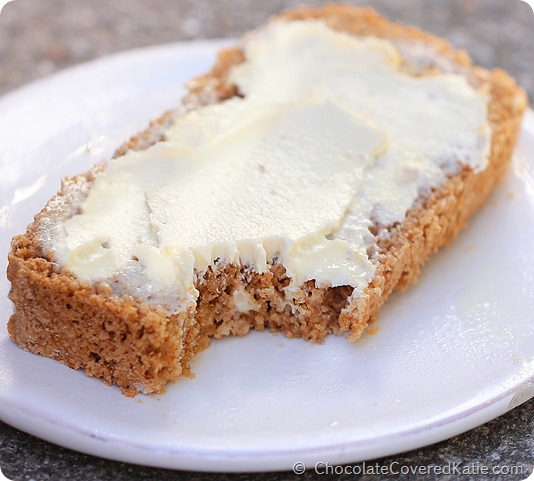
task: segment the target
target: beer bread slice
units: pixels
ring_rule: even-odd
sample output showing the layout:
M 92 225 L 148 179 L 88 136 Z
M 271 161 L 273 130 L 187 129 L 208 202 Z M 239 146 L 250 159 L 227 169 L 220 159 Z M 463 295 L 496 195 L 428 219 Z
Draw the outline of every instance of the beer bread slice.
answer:
M 96 176 L 106 165 L 99 165 L 87 173 L 64 181 L 61 190 L 36 217 L 25 233 L 14 238 L 9 256 L 8 277 L 12 285 L 9 297 L 16 307 L 7 327 L 14 342 L 28 351 L 53 358 L 74 369 L 83 369 L 86 373 L 118 386 L 125 395 L 162 392 L 167 384 L 183 376 L 191 376 L 190 362 L 194 355 L 207 347 L 212 337 L 246 334 L 250 329 L 280 331 L 287 336 L 321 342 L 331 332 L 355 341 L 377 316 L 381 307 L 393 290 L 406 288 L 417 280 L 422 266 L 431 254 L 454 239 L 501 179 L 511 158 L 527 104 L 526 95 L 504 71 L 496 70 L 490 72 L 473 65 L 467 54 L 454 49 L 445 41 L 424 32 L 388 21 L 372 10 L 340 5 L 330 5 L 320 8 L 300 8 L 281 14 L 275 21 L 320 20 L 332 28 L 355 36 L 371 36 L 388 39 L 402 53 L 404 70 L 412 75 L 431 75 L 439 72 L 463 74 L 474 87 L 488 89 L 490 95 L 488 120 L 492 130 L 491 153 L 488 168 L 478 173 L 466 166 L 448 177 L 443 186 L 418 199 L 402 222 L 389 225 L 375 224 L 371 230 L 377 242 L 369 255 L 376 268 L 374 277 L 362 296 L 352 296 L 352 286 L 318 287 L 310 280 L 288 298 L 289 279 L 282 264 L 273 263 L 267 272 L 259 273 L 246 266 L 220 263 L 211 268 L 196 282 L 199 293 L 196 310 L 176 313 L 162 305 L 156 305 L 129 295 L 121 295 L 105 282 L 89 283 L 79 280 L 55 260 L 46 243 L 47 225 L 75 215 Z M 242 95 L 229 80 L 230 69 L 245 60 L 242 49 L 237 47 L 221 52 L 211 72 L 191 81 L 184 103 L 189 110 Z M 168 112 L 118 150 L 116 156 L 132 150 L 144 150 L 165 137 L 165 129 L 173 122 L 173 115 Z M 240 309 L 235 294 L 244 291 L 254 304 L 251 310 Z

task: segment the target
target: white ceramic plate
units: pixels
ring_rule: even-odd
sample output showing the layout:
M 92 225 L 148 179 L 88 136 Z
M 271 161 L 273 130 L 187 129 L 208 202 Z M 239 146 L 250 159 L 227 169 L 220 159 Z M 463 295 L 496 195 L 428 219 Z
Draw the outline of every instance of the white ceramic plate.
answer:
M 383 309 L 375 331 L 354 344 L 333 336 L 320 346 L 263 332 L 216 342 L 194 361 L 195 380 L 179 380 L 163 396 L 122 397 L 120 391 L 47 359 L 24 352 L 8 340 L 6 325 L 12 307 L 7 297 L 9 286 L 3 274 L 0 279 L 0 418 L 18 428 L 64 446 L 111 459 L 156 466 L 198 470 L 249 471 L 289 469 L 298 461 L 310 466 L 317 462 L 346 463 L 397 453 L 445 439 L 494 418 L 534 395 L 534 186 L 534 113 L 527 114 L 518 151 L 506 181 L 451 247 L 437 254 L 425 268 L 419 284 L 405 293 L 394 295 Z M 177 105 L 182 94 L 182 82 L 208 69 L 221 42 L 170 45 L 126 53 L 75 68 L 20 90 L 0 100 L 0 130 L 3 139 L 0 154 L 0 269 L 5 271 L 9 239 L 23 229 L 57 189 L 61 176 L 83 172 L 96 162 L 109 157 L 116 146 L 169 106 Z

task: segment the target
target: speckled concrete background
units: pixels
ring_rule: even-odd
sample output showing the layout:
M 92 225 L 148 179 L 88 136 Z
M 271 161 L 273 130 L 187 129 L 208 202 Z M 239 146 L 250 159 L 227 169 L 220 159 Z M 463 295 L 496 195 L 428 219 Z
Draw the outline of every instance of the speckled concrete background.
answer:
M 290 0 L 78 0 L 16 0 L 5 7 L 0 16 L 0 94 L 74 64 L 119 51 L 156 44 L 203 38 L 237 37 L 244 31 L 261 24 L 271 15 L 302 2 Z M 534 14 L 526 4 L 517 0 L 380 0 L 366 2 L 357 0 L 350 2 L 358 5 L 371 4 L 380 11 L 394 19 L 419 26 L 450 39 L 456 46 L 467 49 L 478 63 L 486 67 L 501 67 L 513 74 L 534 100 Z M 381 467 L 395 461 L 403 465 L 441 465 L 458 462 L 463 466 L 473 464 L 493 466 L 522 466 L 524 475 L 482 476 L 478 475 L 446 476 L 440 479 L 481 480 L 485 479 L 522 480 L 531 471 L 534 460 L 534 399 L 498 419 L 469 432 L 433 446 L 377 461 Z M 209 474 L 178 472 L 141 467 L 103 460 L 54 446 L 0 423 L 0 465 L 7 476 L 12 480 L 59 481 L 133 481 L 155 479 L 163 481 L 188 479 L 207 480 L 215 477 Z M 314 479 L 315 475 L 309 472 L 301 476 L 285 473 L 217 475 L 220 480 Z M 397 477 L 363 475 L 360 480 L 393 480 Z M 432 476 L 407 475 L 406 480 L 426 480 L 439 479 Z M 339 475 L 335 479 L 355 479 L 353 475 Z M 322 3 L 314 0 L 306 4 Z
M 0 17 L 0 94 L 22 84 L 71 65 L 118 51 L 157 44 L 202 38 L 237 37 L 244 31 L 261 24 L 270 16 L 284 9 L 301 4 L 317 5 L 323 2 L 315 0 L 115 0 L 38 0 L 15 0 L 4 8 Z M 347 3 L 373 6 L 391 18 L 422 27 L 449 39 L 458 47 L 468 49 L 478 64 L 488 67 L 501 67 L 511 72 L 534 98 L 534 71 L 533 62 L 534 22 L 532 12 L 527 4 L 518 0 L 356 0 Z

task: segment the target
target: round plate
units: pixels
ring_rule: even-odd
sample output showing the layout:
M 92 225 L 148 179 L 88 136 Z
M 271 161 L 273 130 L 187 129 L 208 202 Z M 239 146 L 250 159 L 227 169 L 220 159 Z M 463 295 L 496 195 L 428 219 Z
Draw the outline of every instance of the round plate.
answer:
M 0 280 L 0 419 L 18 428 L 58 444 L 95 455 L 133 463 L 194 470 L 247 471 L 290 469 L 297 461 L 311 466 L 317 462 L 346 463 L 393 454 L 442 440 L 494 418 L 534 395 L 534 248 L 534 179 L 531 153 L 534 149 L 534 113 L 527 113 L 518 150 L 506 180 L 452 246 L 435 255 L 426 266 L 418 284 L 390 299 L 370 332 L 354 343 L 331 335 L 322 346 L 264 332 L 216 341 L 193 362 L 196 379 L 182 379 L 169 387 L 166 395 L 126 398 L 117 390 L 49 359 L 26 353 L 9 340 L 6 326 L 12 307 L 6 296 L 10 285 L 3 274 Z M 3 139 L 0 155 L 0 268 L 4 273 L 10 237 L 22 231 L 59 187 L 61 176 L 83 172 L 98 161 L 109 158 L 115 148 L 167 108 L 179 104 L 183 82 L 208 69 L 223 41 L 205 43 L 177 44 L 129 52 L 74 68 L 29 86 L 0 99 L 0 129 Z

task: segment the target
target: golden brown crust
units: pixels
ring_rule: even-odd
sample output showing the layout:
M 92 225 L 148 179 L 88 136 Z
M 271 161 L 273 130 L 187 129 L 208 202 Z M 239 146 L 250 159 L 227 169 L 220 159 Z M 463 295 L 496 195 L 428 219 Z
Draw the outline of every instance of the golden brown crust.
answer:
M 259 274 L 241 266 L 225 265 L 210 269 L 198 283 L 199 297 L 196 312 L 174 316 L 162 307 L 152 306 L 129 297 L 113 295 L 107 285 L 87 286 L 61 270 L 43 250 L 38 235 L 40 219 L 56 214 L 53 201 L 41 212 L 25 234 L 14 239 L 9 259 L 8 277 L 12 283 L 10 297 L 16 307 L 9 324 L 9 331 L 14 341 L 29 351 L 55 358 L 73 368 L 84 368 L 86 373 L 117 385 L 129 396 L 139 392 L 161 392 L 166 384 L 182 375 L 189 375 L 189 360 L 207 346 L 211 337 L 246 334 L 251 328 L 278 330 L 290 337 L 301 337 L 320 343 L 328 333 L 348 334 L 349 339 L 356 339 L 376 316 L 381 306 L 395 288 L 403 289 L 417 280 L 421 266 L 430 254 L 453 239 L 501 178 L 512 153 L 526 106 L 526 96 L 503 71 L 488 72 L 473 66 L 465 53 L 456 51 L 445 41 L 422 32 L 387 21 L 370 9 L 362 9 L 341 5 L 329 5 L 319 9 L 303 8 L 284 13 L 279 19 L 288 20 L 320 18 L 334 28 L 356 35 L 370 35 L 388 38 L 400 45 L 404 42 L 418 42 L 431 50 L 439 63 L 419 66 L 422 71 L 451 68 L 465 74 L 474 85 L 488 85 L 491 91 L 489 117 L 493 132 L 491 165 L 477 176 L 467 167 L 408 213 L 404 223 L 385 228 L 376 225 L 378 249 L 375 257 L 377 272 L 365 295 L 351 300 L 352 287 L 318 289 L 312 281 L 305 284 L 300 292 L 289 298 L 284 288 L 288 282 L 283 266 L 275 265 L 267 273 Z M 211 72 L 191 82 L 188 105 L 202 105 L 223 100 L 238 93 L 227 81 L 228 69 L 244 60 L 239 48 L 222 52 Z M 118 155 L 130 149 L 144 149 L 161 138 L 163 128 L 170 122 L 171 116 L 167 114 L 118 150 Z M 234 292 L 246 292 L 254 305 L 254 310 L 240 313 L 233 300 Z M 90 184 L 95 171 L 79 178 Z M 58 195 L 67 197 L 68 190 L 65 186 Z

